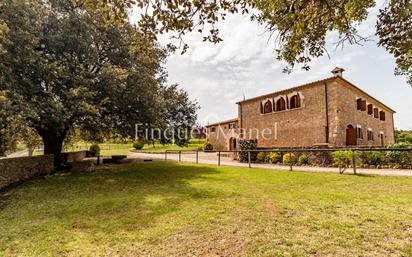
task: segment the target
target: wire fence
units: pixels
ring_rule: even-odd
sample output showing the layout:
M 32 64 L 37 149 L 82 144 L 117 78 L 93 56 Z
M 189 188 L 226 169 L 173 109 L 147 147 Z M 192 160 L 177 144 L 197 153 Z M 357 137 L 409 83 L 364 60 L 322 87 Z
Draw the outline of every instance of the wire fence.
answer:
M 166 150 L 164 153 L 164 159 L 168 161 L 169 155 L 178 155 L 178 161 L 181 162 L 184 155 L 194 155 L 194 161 L 197 165 L 199 162 L 199 153 L 216 153 L 217 157 L 216 164 L 220 166 L 222 161 L 222 157 L 231 157 L 235 160 L 240 160 L 239 155 L 247 156 L 243 162 L 247 164 L 249 168 L 252 168 L 253 164 L 256 163 L 256 155 L 259 153 L 271 153 L 276 152 L 280 154 L 280 159 L 281 161 L 284 154 L 292 153 L 296 155 L 295 161 L 288 162 L 289 170 L 293 171 L 293 166 L 297 166 L 299 164 L 297 161 L 302 154 L 311 154 L 316 159 L 316 163 L 322 166 L 333 164 L 333 160 L 332 153 L 338 151 L 349 151 L 352 153 L 350 166 L 352 167 L 354 174 L 356 174 L 356 170 L 361 162 L 360 158 L 364 152 L 372 152 L 389 153 L 387 152 L 395 153 L 395 156 L 403 156 L 403 158 L 407 158 L 405 163 L 408 165 L 412 165 L 412 148 L 376 148 L 378 147 L 356 148 L 352 147 L 348 148 L 342 148 L 286 148 L 246 150 L 232 150 L 212 151 L 190 150 Z M 339 172 L 342 174 L 346 167 L 339 167 Z M 399 155 L 398 153 L 403 153 L 403 155 Z M 341 173 L 341 168 L 343 169 Z

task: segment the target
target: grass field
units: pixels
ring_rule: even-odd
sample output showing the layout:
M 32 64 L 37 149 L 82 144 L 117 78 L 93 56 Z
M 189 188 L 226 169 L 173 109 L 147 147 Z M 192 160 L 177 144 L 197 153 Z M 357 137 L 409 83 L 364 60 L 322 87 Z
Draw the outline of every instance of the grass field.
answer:
M 194 150 L 200 147 L 202 147 L 205 142 L 205 140 L 203 139 L 191 139 L 190 142 L 187 147 L 180 147 L 176 145 L 172 144 L 167 145 L 163 145 L 157 142 L 153 148 L 153 145 L 147 144 L 144 147 L 141 151 L 144 152 L 163 152 L 167 150 Z
M 188 256 L 408 256 L 412 256 L 412 178 L 402 177 L 363 176 L 293 172 L 182 164 L 171 162 L 154 162 L 129 164 L 114 166 L 100 166 L 93 173 L 74 173 L 50 176 L 45 179 L 34 180 L 0 193 L 0 256 Z
M 163 152 L 167 150 L 193 150 L 199 148 L 197 147 L 202 147 L 205 141 L 204 139 L 191 139 L 187 147 L 180 147 L 173 144 L 163 145 L 159 143 L 155 143 L 155 145 L 149 144 L 145 144 L 143 149 L 138 151 L 145 152 Z M 131 143 L 122 143 L 124 144 L 116 143 L 101 143 L 99 145 L 101 149 L 101 156 L 124 155 L 128 155 L 131 151 L 135 151 Z M 64 152 L 68 152 L 88 150 L 92 144 L 90 143 L 80 142 L 64 149 Z M 33 155 L 43 155 L 43 150 L 36 150 Z

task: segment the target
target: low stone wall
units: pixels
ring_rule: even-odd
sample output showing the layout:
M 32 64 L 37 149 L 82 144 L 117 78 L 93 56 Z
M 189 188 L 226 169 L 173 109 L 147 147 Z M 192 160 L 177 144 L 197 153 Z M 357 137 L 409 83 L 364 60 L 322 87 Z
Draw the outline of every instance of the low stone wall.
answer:
M 54 169 L 54 160 L 53 155 L 48 155 L 44 156 L 26 157 L 0 159 L 0 190 L 10 185 L 26 180 L 36 177 L 44 176 L 51 173 Z
M 62 158 L 63 162 L 69 162 L 69 163 L 81 161 L 85 158 L 86 158 L 87 152 L 88 151 L 79 151 L 75 152 L 70 152 L 62 153 Z

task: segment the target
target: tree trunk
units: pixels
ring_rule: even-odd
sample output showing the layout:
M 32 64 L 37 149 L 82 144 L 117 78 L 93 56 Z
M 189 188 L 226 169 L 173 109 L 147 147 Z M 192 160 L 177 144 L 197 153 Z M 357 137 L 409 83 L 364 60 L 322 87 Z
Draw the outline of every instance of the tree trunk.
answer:
M 57 169 L 62 163 L 61 152 L 62 152 L 63 142 L 65 138 L 66 134 L 65 132 L 60 133 L 54 132 L 56 131 L 51 131 L 44 129 L 36 129 L 41 137 L 43 142 L 44 148 L 44 155 L 48 155 L 53 154 L 54 156 L 54 165 Z

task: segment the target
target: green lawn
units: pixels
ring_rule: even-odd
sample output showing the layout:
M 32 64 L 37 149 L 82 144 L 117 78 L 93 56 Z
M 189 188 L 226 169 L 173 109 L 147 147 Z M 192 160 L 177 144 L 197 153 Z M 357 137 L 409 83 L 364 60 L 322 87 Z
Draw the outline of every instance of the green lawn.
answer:
M 176 145 L 172 144 L 167 145 L 163 145 L 159 143 L 155 143 L 154 147 L 150 144 L 145 144 L 144 148 L 141 150 L 139 151 L 146 152 L 163 152 L 167 150 L 195 150 L 199 148 L 200 147 L 202 147 L 205 142 L 205 140 L 203 139 L 191 139 L 187 147 L 180 147 Z
M 154 148 L 152 144 L 145 144 L 141 152 L 163 152 L 167 150 L 194 150 L 198 148 L 198 147 L 202 147 L 205 141 L 204 139 L 191 139 L 187 147 L 180 147 L 173 144 L 163 145 L 159 143 L 155 143 Z M 101 156 L 124 155 L 128 155 L 131 151 L 135 151 L 131 143 L 118 144 L 114 143 L 103 143 L 99 145 L 101 149 Z M 91 147 L 91 143 L 79 142 L 64 149 L 64 152 L 69 152 L 87 150 Z M 43 150 L 36 150 L 33 155 L 43 155 Z
M 309 173 L 183 164 L 171 162 L 154 162 L 129 164 L 114 166 L 100 166 L 93 173 L 73 173 L 65 175 L 55 175 L 25 183 L 0 193 L 0 256 L 166 256 L 362 256 L 412 256 L 412 178 Z

